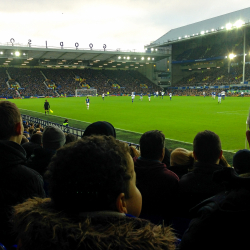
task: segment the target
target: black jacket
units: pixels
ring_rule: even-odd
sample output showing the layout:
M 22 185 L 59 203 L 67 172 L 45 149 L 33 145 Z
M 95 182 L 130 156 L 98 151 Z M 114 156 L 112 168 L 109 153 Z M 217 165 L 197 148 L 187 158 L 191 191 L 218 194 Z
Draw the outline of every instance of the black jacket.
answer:
M 41 176 L 35 171 L 25 166 L 26 162 L 26 154 L 24 149 L 18 144 L 14 142 L 10 141 L 4 141 L 0 140 L 0 207 L 0 242 L 6 245 L 10 243 L 14 243 L 13 235 L 11 238 L 10 232 L 11 230 L 9 222 L 9 216 L 11 212 L 11 206 L 24 202 L 27 199 L 33 197 L 45 197 L 45 193 L 43 187 L 43 181 Z
M 191 210 L 191 214 L 193 218 L 189 226 L 182 239 L 180 247 L 181 250 L 188 249 L 196 250 L 201 249 L 216 249 L 249 249 L 250 245 L 249 238 L 250 210 L 250 178 L 243 178 L 237 177 L 233 169 L 226 169 L 214 173 L 214 178 L 219 172 L 219 177 L 217 181 L 220 179 L 227 187 L 227 191 L 221 193 L 204 201 Z

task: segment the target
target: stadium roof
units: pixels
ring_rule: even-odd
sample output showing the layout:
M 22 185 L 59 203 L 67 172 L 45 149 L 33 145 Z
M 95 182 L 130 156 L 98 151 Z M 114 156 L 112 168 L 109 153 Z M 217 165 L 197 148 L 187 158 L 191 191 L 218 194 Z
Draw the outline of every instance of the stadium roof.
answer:
M 166 53 L 159 52 L 157 51 L 153 53 L 126 51 L 125 52 L 118 50 L 112 51 L 104 50 L 96 50 L 89 48 L 88 49 L 68 48 L 59 47 L 59 48 L 51 47 L 37 47 L 33 45 L 23 45 L 12 43 L 7 43 L 7 45 L 0 45 L 0 66 L 20 66 L 27 67 L 25 66 L 54 67 L 76 67 L 74 68 L 93 67 L 110 68 L 114 67 L 128 69 L 132 69 L 139 65 L 135 64 L 143 65 L 156 62 L 168 56 Z
M 203 35 L 207 33 L 212 33 L 226 30 L 227 25 L 230 24 L 233 26 L 230 28 L 234 28 L 237 21 L 241 20 L 244 25 L 250 25 L 250 7 L 245 9 L 244 9 L 216 17 L 191 24 L 171 30 L 155 41 L 150 44 L 144 47 L 152 47 L 166 45 L 185 39 L 194 38 L 198 36 Z

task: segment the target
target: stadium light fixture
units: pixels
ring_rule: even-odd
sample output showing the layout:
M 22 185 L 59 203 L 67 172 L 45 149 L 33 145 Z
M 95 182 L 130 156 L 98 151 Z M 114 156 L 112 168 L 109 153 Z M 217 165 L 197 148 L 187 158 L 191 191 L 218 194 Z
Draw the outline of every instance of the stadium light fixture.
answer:
M 128 56 L 127 59 L 128 60 L 131 58 Z
M 147 60 L 150 60 L 150 57 L 148 57 Z
M 23 53 L 23 55 L 26 55 L 26 53 Z
M 1 54 L 3 54 L 2 50 L 0 53 Z
M 121 56 L 118 56 L 118 59 L 121 59 Z
M 151 51 L 154 51 L 154 48 L 151 48 Z
M 144 57 L 142 57 L 141 60 L 144 60 Z
M 155 50 L 156 51 L 158 51 L 157 47 Z
M 201 31 L 201 33 L 199 34 L 204 35 L 205 33 L 205 31 Z
M 229 55 L 229 59 L 234 59 L 232 58 L 236 57 L 236 55 L 232 53 L 230 54 Z
M 154 60 L 154 58 L 151 59 Z
M 241 20 L 239 20 L 235 22 L 234 26 L 238 28 L 239 28 L 245 23 Z
M 180 40 L 181 38 L 182 37 L 177 38 Z
M 226 24 L 226 29 L 229 30 L 232 28 L 232 24 L 231 23 L 227 23 L 229 24 Z
M 15 54 L 15 56 L 20 56 L 20 52 L 18 51 L 16 51 Z
M 214 30 L 216 29 L 211 29 L 212 32 L 216 31 Z
M 27 64 L 20 64 L 24 66 Z
M 224 29 L 224 26 L 222 26 L 221 29 Z
M 126 57 L 123 57 L 123 59 L 126 59 Z
M 134 60 L 136 60 L 136 57 L 134 57 Z

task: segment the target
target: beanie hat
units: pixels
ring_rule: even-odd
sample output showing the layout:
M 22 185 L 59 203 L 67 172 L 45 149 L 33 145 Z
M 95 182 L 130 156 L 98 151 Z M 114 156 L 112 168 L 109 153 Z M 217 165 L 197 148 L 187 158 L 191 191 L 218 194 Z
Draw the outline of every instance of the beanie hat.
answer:
M 86 136 L 95 135 L 103 135 L 110 136 L 110 135 L 116 138 L 116 133 L 115 129 L 112 124 L 108 123 L 110 122 L 102 121 L 97 121 L 99 122 L 95 122 L 89 125 L 84 132 L 83 136 L 82 137 Z
M 59 127 L 53 126 L 46 126 L 42 135 L 42 138 L 43 148 L 47 148 L 56 150 L 63 146 L 65 144 L 66 140 L 65 134 L 63 132 Z
M 250 151 L 246 149 L 241 150 L 237 151 L 233 157 L 233 166 L 235 170 L 238 174 L 241 174 L 250 172 Z

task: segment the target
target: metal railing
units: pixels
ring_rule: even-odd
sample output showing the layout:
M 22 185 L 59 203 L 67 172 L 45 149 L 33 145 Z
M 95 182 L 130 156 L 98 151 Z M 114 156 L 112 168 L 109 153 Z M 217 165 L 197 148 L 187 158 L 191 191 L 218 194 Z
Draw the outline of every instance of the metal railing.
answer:
M 64 133 L 67 133 L 75 135 L 79 138 L 81 138 L 84 133 L 85 130 L 72 127 L 66 126 L 64 126 L 64 125 L 49 121 L 38 118 L 23 114 L 21 114 L 22 118 L 22 120 L 27 122 L 30 123 L 34 123 L 35 125 L 40 124 L 42 127 L 51 126 L 51 125 L 59 127 Z M 130 146 L 134 146 L 137 149 L 139 149 L 139 144 L 137 144 L 129 142 L 123 140 L 119 140 L 126 143 Z

